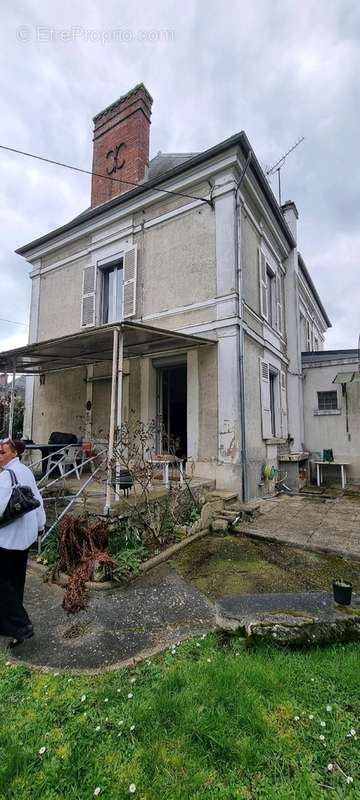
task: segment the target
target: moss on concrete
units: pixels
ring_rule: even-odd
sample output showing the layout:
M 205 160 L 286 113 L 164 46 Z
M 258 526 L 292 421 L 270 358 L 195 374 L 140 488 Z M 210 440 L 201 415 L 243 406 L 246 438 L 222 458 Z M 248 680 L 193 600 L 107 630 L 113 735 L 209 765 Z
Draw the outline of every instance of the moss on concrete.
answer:
M 348 561 L 340 557 L 311 552 L 279 543 L 272 543 L 251 540 L 244 536 L 232 536 L 220 537 L 209 536 L 189 546 L 175 557 L 173 563 L 180 575 L 213 600 L 226 595 L 251 593 L 332 590 L 332 579 L 340 575 L 351 581 L 355 592 L 360 590 L 360 574 L 359 563 Z

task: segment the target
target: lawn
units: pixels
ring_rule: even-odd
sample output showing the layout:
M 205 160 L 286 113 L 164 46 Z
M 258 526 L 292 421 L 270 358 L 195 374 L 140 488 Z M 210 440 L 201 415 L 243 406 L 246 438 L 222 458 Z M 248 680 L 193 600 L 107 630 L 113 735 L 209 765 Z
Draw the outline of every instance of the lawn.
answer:
M 0 798 L 21 800 L 83 800 L 97 796 L 106 800 L 133 797 L 143 800 L 232 800 L 238 799 L 307 800 L 318 798 L 358 798 L 360 794 L 360 644 L 297 652 L 286 652 L 273 649 L 246 649 L 239 639 L 223 642 L 214 634 L 182 644 L 134 668 L 92 676 L 70 676 L 66 674 L 41 674 L 0 659 Z

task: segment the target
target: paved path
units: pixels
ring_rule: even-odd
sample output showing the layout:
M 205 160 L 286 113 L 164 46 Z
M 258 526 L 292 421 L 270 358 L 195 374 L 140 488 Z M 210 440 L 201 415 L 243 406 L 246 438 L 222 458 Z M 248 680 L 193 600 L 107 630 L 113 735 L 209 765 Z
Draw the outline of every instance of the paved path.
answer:
M 283 495 L 275 499 L 261 502 L 261 514 L 250 524 L 239 524 L 236 529 L 241 532 L 250 533 L 258 538 L 271 539 L 285 543 L 303 546 L 309 549 L 337 554 L 347 557 L 360 558 L 360 493 L 357 498 L 342 496 L 332 499 L 327 499 L 320 496 L 304 495 L 293 497 Z
M 62 608 L 63 590 L 57 585 L 43 583 L 42 576 L 36 568 L 30 565 L 28 571 L 25 604 L 34 625 L 36 636 L 11 651 L 10 658 L 18 659 L 35 666 L 89 671 L 101 668 L 110 668 L 162 649 L 183 638 L 201 633 L 215 628 L 214 608 L 203 595 L 184 581 L 167 565 L 152 571 L 149 575 L 134 582 L 128 588 L 92 591 L 88 608 L 74 615 L 67 615 Z M 4 649 L 8 641 L 0 636 L 0 649 Z

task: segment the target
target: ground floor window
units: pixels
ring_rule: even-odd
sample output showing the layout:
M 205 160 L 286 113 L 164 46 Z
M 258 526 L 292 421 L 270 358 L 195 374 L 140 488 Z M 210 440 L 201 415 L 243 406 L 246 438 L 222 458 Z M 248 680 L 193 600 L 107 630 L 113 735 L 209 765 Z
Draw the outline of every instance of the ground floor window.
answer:
M 270 402 L 271 433 L 274 438 L 276 435 L 276 394 L 278 377 L 278 373 L 270 370 L 269 375 Z
M 317 393 L 318 397 L 318 409 L 323 411 L 328 410 L 336 410 L 338 407 L 337 395 L 337 391 L 320 391 Z

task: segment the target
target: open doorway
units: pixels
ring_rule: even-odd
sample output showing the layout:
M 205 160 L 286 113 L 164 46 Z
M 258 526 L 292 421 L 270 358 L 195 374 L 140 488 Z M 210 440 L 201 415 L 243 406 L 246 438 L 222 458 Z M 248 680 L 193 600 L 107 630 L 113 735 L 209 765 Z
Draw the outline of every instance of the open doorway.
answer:
M 162 418 L 163 430 L 162 441 L 158 443 L 159 452 L 174 452 L 179 458 L 186 459 L 187 455 L 187 363 L 169 363 L 156 367 L 157 375 L 157 414 Z

